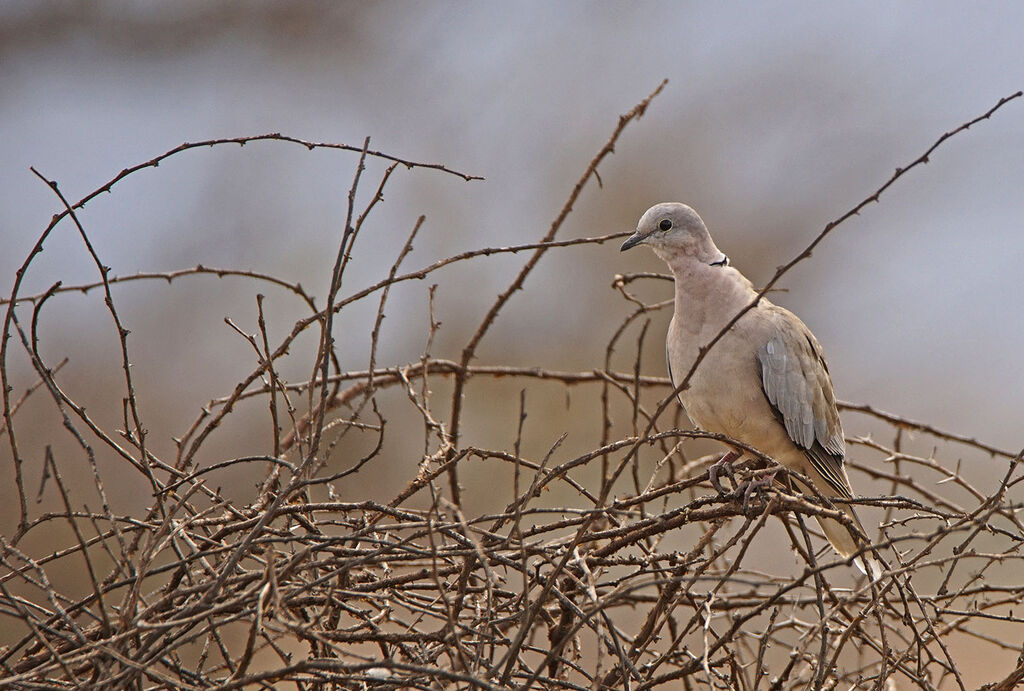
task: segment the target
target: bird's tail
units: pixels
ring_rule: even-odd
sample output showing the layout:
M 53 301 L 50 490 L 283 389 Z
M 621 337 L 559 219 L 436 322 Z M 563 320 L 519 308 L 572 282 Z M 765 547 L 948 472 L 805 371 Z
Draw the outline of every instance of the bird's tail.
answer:
M 849 557 L 858 552 L 861 546 L 861 541 L 857 539 L 845 525 L 838 520 L 821 517 L 816 518 L 832 548 L 844 557 Z M 877 580 L 883 572 L 882 565 L 875 557 L 868 553 L 863 553 L 855 558 L 853 562 L 859 570 L 873 580 Z M 836 504 L 839 509 L 851 517 L 860 530 L 866 534 L 862 524 L 851 506 Z
M 849 557 L 857 553 L 864 543 L 862 538 L 858 537 L 840 521 L 833 519 L 821 517 L 816 518 L 825 536 L 835 551 L 844 557 Z M 853 562 L 859 570 L 873 580 L 877 580 L 883 572 L 883 564 L 871 554 L 865 552 L 856 557 Z M 852 505 L 844 503 L 835 503 L 835 507 L 847 515 L 864 535 L 868 534 Z M 827 482 L 819 482 L 819 489 L 830 498 L 838 498 L 844 495 L 853 496 L 849 489 L 849 482 L 846 478 L 846 492 L 840 493 Z M 799 486 L 805 484 L 798 481 Z

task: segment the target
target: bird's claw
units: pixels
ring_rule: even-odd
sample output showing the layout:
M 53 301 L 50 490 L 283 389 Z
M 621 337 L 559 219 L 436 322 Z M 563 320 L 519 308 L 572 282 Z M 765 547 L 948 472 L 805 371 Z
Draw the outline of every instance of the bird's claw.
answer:
M 725 454 L 719 460 L 708 467 L 708 474 L 709 480 L 714 489 L 720 494 L 726 494 L 727 490 L 722 485 L 720 479 L 720 475 L 724 474 L 729 477 L 733 486 L 738 487 L 732 462 L 739 458 L 740 454 L 734 451 L 730 451 Z
M 777 471 L 772 472 L 756 477 L 752 478 L 746 482 L 742 492 L 743 496 L 742 504 L 744 512 L 748 511 L 750 499 L 754 492 L 763 490 L 771 486 Z

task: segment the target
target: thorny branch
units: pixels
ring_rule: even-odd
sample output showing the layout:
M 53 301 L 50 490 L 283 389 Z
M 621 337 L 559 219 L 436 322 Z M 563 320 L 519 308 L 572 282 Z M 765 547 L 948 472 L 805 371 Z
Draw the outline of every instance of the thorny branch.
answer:
M 545 253 L 607 242 L 623 234 L 555 241 L 583 188 L 624 131 L 663 89 L 664 83 L 619 120 L 539 243 L 465 251 L 410 272 L 400 268 L 430 224 L 420 216 L 383 280 L 349 287 L 346 269 L 394 171 L 423 169 L 478 179 L 438 164 L 416 163 L 362 146 L 315 143 L 275 134 L 185 144 L 119 174 L 75 203 L 44 177 L 62 205 L 22 264 L 6 299 L 0 368 L 17 526 L 0 540 L 0 613 L 7 633 L 0 642 L 0 685 L 29 688 L 267 688 L 292 682 L 297 688 L 646 689 L 681 680 L 685 688 L 967 688 L 969 674 L 994 691 L 1012 688 L 1023 680 L 1024 526 L 1021 521 L 1024 454 L 858 403 L 840 407 L 893 434 L 855 437 L 854 484 L 878 490 L 854 501 L 882 522 L 868 536 L 891 567 L 877 582 L 867 582 L 827 549 L 807 516 L 850 520 L 820 498 L 773 487 L 751 498 L 712 492 L 707 481 L 708 450 L 724 436 L 656 424 L 675 399 L 669 382 L 638 359 L 617 371 L 613 354 L 632 339 L 637 354 L 653 314 L 670 303 L 648 304 L 626 291 L 631 282 L 663 279 L 658 273 L 617 276 L 612 287 L 625 306 L 621 325 L 608 335 L 602 367 L 582 371 L 474 362 L 478 345 Z M 104 266 L 75 212 L 125 178 L 194 148 L 272 140 L 358 155 L 348 195 L 326 301 L 321 307 L 299 284 L 254 271 L 206 267 L 115 276 Z M 178 457 L 164 460 L 152 451 L 132 370 L 129 328 L 118 311 L 112 286 L 136 282 L 192 280 L 206 275 L 297 295 L 306 314 L 276 343 L 262 294 L 257 295 L 258 334 L 228 322 L 256 356 L 256 364 L 232 391 L 208 403 L 178 439 Z M 429 276 L 452 264 L 523 251 L 533 252 L 509 286 L 497 296 L 455 359 L 433 353 L 439 328 L 431 285 L 423 355 L 412 362 L 388 362 L 381 347 L 392 287 Z M 124 429 L 108 432 L 60 379 L 66 360 L 50 364 L 38 347 L 38 324 L 55 300 L 101 290 L 118 339 L 123 397 L 115 406 Z M 22 296 L 22 284 L 42 246 L 64 218 L 73 223 L 100 280 Z M 533 401 L 575 386 L 595 391 L 591 442 L 535 439 Z M 198 463 L 211 433 L 251 399 L 260 399 L 270 442 L 265 452 Z M 501 381 L 518 392 L 517 416 L 494 447 L 460 442 L 468 407 Z M 23 453 L 25 402 L 48 394 L 61 419 L 38 470 Z M 378 294 L 367 353 L 342 353 L 333 340 L 349 305 Z M 765 291 L 849 216 L 857 213 L 948 139 L 989 116 L 1020 92 L 946 134 L 852 210 L 825 227 L 804 252 L 779 269 Z M 383 463 L 409 471 L 389 498 L 351 498 L 353 481 Z M 109 492 L 103 478 L 112 463 L 153 490 L 146 511 Z M 241 467 L 267 478 L 240 499 L 221 496 L 218 478 Z M 386 165 L 367 204 L 356 205 L 364 167 L 373 158 Z M 481 470 L 488 476 L 488 491 L 468 502 L 458 483 Z M 284 358 L 301 358 L 311 379 L 290 383 L 280 375 Z M 87 460 L 92 488 L 68 482 L 75 452 Z M 750 448 L 740 476 L 762 476 L 771 461 Z M 21 347 L 35 379 L 20 384 L 12 357 Z M 314 353 L 300 346 L 299 335 L 320 327 Z M 987 475 L 962 471 L 965 457 L 990 465 Z M 61 434 L 71 436 L 73 452 L 54 452 Z M 28 469 L 42 478 L 31 503 Z M 406 435 L 420 435 L 422 445 L 394 444 Z M 388 421 L 411 415 L 420 430 Z M 64 573 L 81 572 L 81 583 L 68 587 Z

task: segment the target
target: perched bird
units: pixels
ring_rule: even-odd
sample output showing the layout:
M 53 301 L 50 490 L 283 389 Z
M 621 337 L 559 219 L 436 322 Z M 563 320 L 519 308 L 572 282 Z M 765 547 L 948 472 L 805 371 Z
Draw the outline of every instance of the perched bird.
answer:
M 853 492 L 844 466 L 845 442 L 828 369 L 818 340 L 797 316 L 763 298 L 741 317 L 706 354 L 679 398 L 693 424 L 706 431 L 720 433 L 757 449 L 779 463 L 810 478 L 818 492 L 827 497 L 853 498 Z M 666 356 L 671 381 L 677 387 L 692 367 L 700 352 L 735 316 L 755 299 L 757 292 L 714 243 L 702 219 L 691 207 L 678 203 L 660 203 L 647 210 L 639 220 L 636 232 L 622 244 L 621 251 L 646 243 L 669 266 L 675 279 L 674 313 L 667 333 Z M 860 540 L 836 519 L 817 519 L 834 549 L 846 558 L 857 551 Z M 851 505 L 835 504 L 848 515 L 864 531 Z M 722 458 L 725 464 L 742 456 L 742 449 L 734 448 Z M 865 572 L 865 565 L 858 558 L 858 568 Z M 711 481 L 721 490 L 713 471 Z

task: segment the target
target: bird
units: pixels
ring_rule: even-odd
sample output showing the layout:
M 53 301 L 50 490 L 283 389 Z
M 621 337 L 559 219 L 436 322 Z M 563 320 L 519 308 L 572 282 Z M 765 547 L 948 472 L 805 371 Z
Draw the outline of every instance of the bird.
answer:
M 821 345 L 806 325 L 795 314 L 762 296 L 709 350 L 678 397 L 692 423 L 701 430 L 720 434 L 756 449 L 778 463 L 807 477 L 818 492 L 828 498 L 853 499 L 854 495 L 844 463 L 845 441 L 832 383 Z M 679 387 L 701 352 L 734 317 L 756 300 L 758 291 L 715 244 L 703 220 L 691 207 L 681 203 L 658 203 L 647 210 L 640 219 L 635 232 L 621 245 L 621 251 L 647 244 L 669 267 L 674 279 L 674 309 L 666 337 L 666 357 L 672 387 Z M 816 517 L 828 542 L 844 559 L 855 555 L 864 539 L 833 518 Z M 853 561 L 861 571 L 875 577 L 881 573 L 877 560 L 865 553 Z M 716 466 L 731 470 L 730 462 L 742 457 L 746 450 L 733 445 Z M 864 528 L 850 503 L 835 504 L 866 535 Z M 708 476 L 720 492 L 714 465 Z

